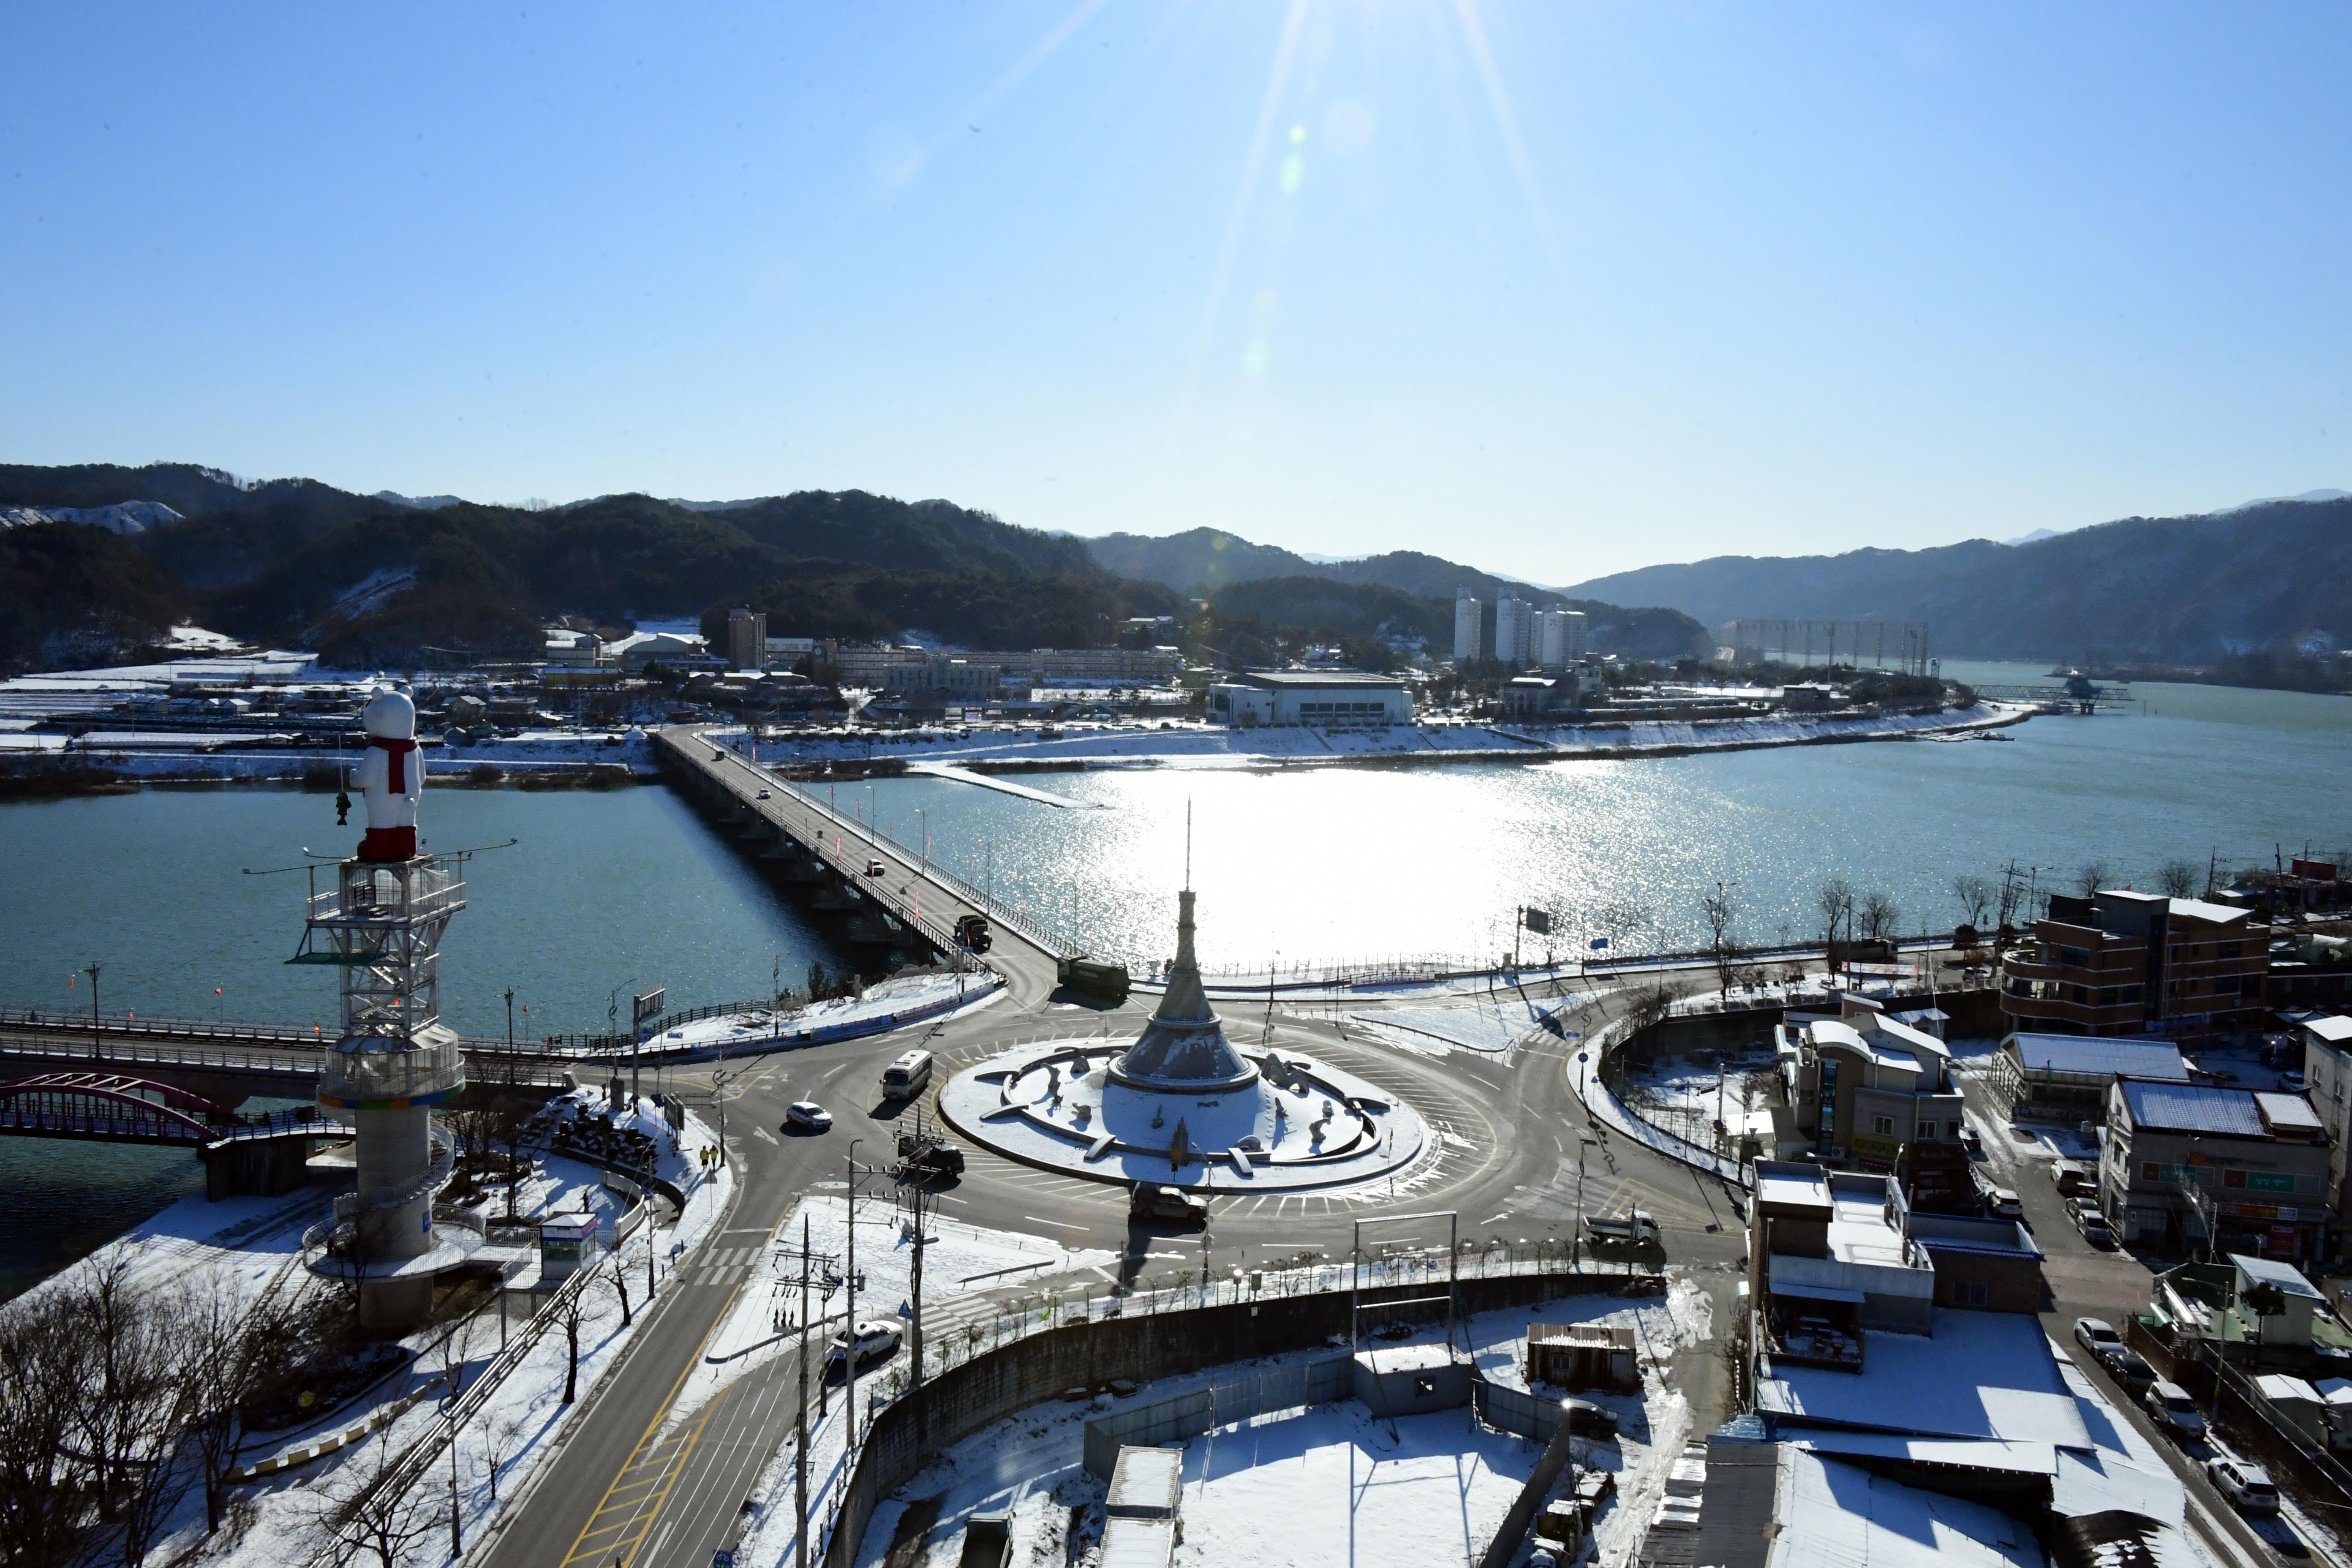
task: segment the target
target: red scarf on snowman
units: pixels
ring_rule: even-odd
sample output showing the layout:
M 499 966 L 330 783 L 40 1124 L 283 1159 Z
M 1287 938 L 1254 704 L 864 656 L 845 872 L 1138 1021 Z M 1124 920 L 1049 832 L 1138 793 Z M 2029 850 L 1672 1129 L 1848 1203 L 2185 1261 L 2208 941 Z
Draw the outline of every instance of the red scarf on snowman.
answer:
M 405 756 L 417 750 L 417 742 L 413 739 L 391 739 L 380 737 L 370 737 L 368 746 L 383 751 L 387 755 L 387 782 L 390 792 L 394 795 L 406 794 Z

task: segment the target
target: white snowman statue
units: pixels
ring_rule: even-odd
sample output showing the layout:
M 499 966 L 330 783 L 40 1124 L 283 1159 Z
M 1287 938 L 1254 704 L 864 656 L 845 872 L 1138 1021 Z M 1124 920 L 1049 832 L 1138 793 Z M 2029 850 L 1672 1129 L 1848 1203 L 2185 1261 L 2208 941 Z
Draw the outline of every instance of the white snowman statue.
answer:
M 365 705 L 360 718 L 369 739 L 356 774 L 364 796 L 368 826 L 357 854 L 361 861 L 402 862 L 417 856 L 416 816 L 424 783 L 424 768 L 415 738 L 416 717 L 413 700 L 402 690 L 388 689 L 376 693 Z

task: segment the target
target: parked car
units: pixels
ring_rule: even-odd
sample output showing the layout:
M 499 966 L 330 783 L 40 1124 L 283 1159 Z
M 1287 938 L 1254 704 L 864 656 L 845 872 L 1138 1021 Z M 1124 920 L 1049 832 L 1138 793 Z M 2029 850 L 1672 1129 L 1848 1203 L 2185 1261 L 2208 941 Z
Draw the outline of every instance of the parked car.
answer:
M 2143 1391 L 2156 1380 L 2156 1374 L 2151 1365 L 2137 1352 L 2126 1348 L 2101 1358 L 2102 1364 L 2117 1382 L 2134 1392 Z
M 2143 1394 L 2143 1403 L 2158 1426 L 2181 1441 L 2201 1437 L 2205 1435 L 2205 1423 L 2192 1397 L 2179 1385 L 2159 1378 L 2152 1383 Z
M 2210 1459 L 2205 1468 L 2216 1489 L 2242 1512 L 2252 1514 L 2276 1514 L 2280 1509 L 2279 1496 L 2274 1484 L 2261 1467 L 2225 1456 Z
M 1964 1125 L 1959 1135 L 1961 1142 L 1970 1155 L 1979 1155 L 1982 1153 L 1982 1141 L 1980 1136 L 1972 1125 Z
M 2085 1175 L 2084 1168 L 2072 1162 L 2062 1160 L 2052 1163 L 2052 1175 L 2054 1185 L 2062 1195 L 2072 1196 L 2076 1194 L 2084 1185 Z
M 1135 1188 L 1130 1200 L 1129 1218 L 1150 1221 L 1171 1221 L 1183 1224 L 1204 1224 L 1208 1216 L 1208 1206 L 1205 1201 L 1171 1185 L 1140 1184 Z
M 2115 1233 L 2095 1204 L 2088 1201 L 2078 1201 L 2073 1205 L 2072 1215 L 2078 1230 L 2087 1243 L 2099 1247 L 2110 1247 L 2117 1244 Z
M 1615 1412 L 1591 1401 L 1575 1397 L 1566 1397 L 1561 1402 L 1563 1413 L 1572 1435 L 1601 1438 L 1615 1438 L 1619 1433 L 1619 1417 Z
M 2300 1070 L 2288 1070 L 2279 1073 L 2279 1082 L 2282 1089 L 2293 1092 L 2301 1092 L 2306 1089 L 2307 1083 L 2305 1073 Z
M 2014 1191 L 2004 1188 L 1993 1188 L 1987 1194 L 1987 1210 L 1991 1216 L 2014 1220 L 2023 1218 L 2021 1200 Z
M 2103 1360 L 2110 1354 L 2125 1351 L 2127 1347 L 2123 1338 L 2108 1321 L 2093 1318 L 2078 1318 L 2073 1324 L 2074 1336 L 2095 1358 Z
M 856 1362 L 861 1368 L 872 1362 L 885 1358 L 894 1352 L 901 1342 L 902 1333 L 898 1325 L 884 1321 L 868 1321 L 857 1324 Z M 846 1332 L 838 1332 L 832 1337 L 827 1352 L 827 1368 L 845 1361 L 849 1341 Z
M 787 1127 L 801 1127 L 822 1132 L 830 1129 L 833 1119 L 826 1110 L 815 1102 L 803 1101 L 791 1103 L 784 1117 Z

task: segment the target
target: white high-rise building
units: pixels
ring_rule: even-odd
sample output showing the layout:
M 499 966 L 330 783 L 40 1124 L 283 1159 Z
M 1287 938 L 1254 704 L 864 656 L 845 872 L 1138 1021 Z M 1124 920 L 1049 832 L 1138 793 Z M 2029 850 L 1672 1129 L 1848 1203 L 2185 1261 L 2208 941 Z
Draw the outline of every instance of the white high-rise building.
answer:
M 1585 652 L 1586 616 L 1584 613 L 1556 606 L 1538 615 L 1538 663 L 1546 669 L 1559 669 L 1579 662 Z
M 1471 595 L 1466 587 L 1457 595 L 1453 657 L 1458 664 L 1480 658 L 1482 642 L 1484 608 L 1483 603 Z
M 1512 668 L 1525 668 L 1530 661 L 1536 611 L 1533 603 L 1507 594 L 1499 599 L 1496 606 L 1495 652 L 1496 659 Z

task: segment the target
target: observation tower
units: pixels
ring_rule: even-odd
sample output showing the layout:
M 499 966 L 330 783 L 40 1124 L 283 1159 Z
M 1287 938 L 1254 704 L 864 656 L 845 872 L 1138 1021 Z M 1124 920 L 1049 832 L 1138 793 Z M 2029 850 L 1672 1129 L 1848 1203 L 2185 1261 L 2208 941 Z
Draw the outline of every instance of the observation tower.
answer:
M 373 820 L 380 793 L 406 796 L 409 823 L 404 833 L 372 827 L 356 854 L 333 866 L 311 867 L 304 938 L 291 963 L 337 966 L 341 972 L 341 1035 L 326 1052 L 316 1097 L 319 1105 L 348 1112 L 355 1125 L 356 1192 L 338 1198 L 333 1217 L 306 1237 L 317 1272 L 357 1280 L 362 1326 L 395 1330 L 421 1323 L 429 1312 L 435 1277 L 465 1262 L 479 1241 L 471 1233 L 436 1234 L 432 1207 L 455 1163 L 455 1141 L 431 1125 L 431 1108 L 458 1096 L 466 1085 L 457 1036 L 438 1020 L 438 951 L 450 919 L 465 907 L 464 855 L 417 855 L 413 821 L 423 771 L 412 749 L 362 764 Z M 378 707 L 390 699 L 406 712 L 407 733 L 413 736 L 414 710 L 404 695 L 387 692 L 368 705 L 370 732 L 383 734 Z M 405 767 L 385 778 L 394 758 Z

